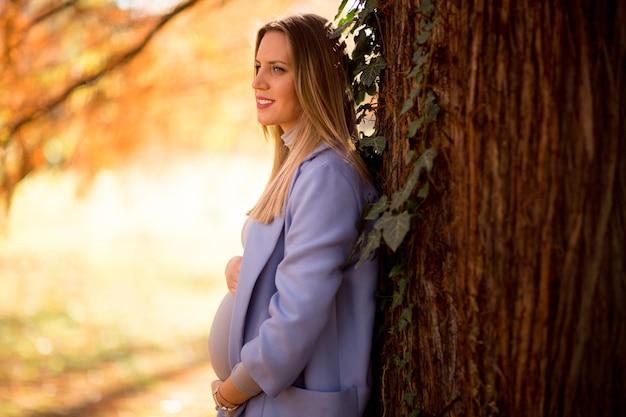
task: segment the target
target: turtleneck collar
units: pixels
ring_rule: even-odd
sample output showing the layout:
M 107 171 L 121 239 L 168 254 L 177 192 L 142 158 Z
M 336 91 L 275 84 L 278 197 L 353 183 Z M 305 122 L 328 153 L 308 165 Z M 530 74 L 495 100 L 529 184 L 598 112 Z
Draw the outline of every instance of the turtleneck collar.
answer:
M 291 149 L 292 146 L 295 139 L 295 134 L 296 126 L 294 126 L 282 135 L 281 137 L 284 143 L 287 148 Z

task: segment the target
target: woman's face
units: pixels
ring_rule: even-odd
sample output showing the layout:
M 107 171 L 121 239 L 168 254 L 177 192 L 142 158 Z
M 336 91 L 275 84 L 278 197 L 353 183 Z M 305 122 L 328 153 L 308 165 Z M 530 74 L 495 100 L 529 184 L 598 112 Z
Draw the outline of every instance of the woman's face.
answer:
M 269 31 L 263 37 L 259 45 L 255 61 L 256 75 L 252 83 L 255 93 L 257 108 L 257 116 L 259 123 L 266 126 L 275 125 L 280 125 L 285 132 L 294 127 L 303 111 L 297 98 L 294 86 L 294 69 L 289 52 L 287 38 L 282 32 L 274 31 Z

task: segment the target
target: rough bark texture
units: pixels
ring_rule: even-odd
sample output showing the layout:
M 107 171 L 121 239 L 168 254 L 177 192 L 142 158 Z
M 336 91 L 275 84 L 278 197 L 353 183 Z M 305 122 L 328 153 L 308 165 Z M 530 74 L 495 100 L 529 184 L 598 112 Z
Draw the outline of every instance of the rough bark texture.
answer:
M 412 45 L 417 36 L 417 0 L 379 0 L 381 31 L 388 68 L 383 75 L 378 126 L 390 143 L 383 163 L 384 191 L 390 195 L 402 182 L 401 162 L 409 149 L 420 149 L 420 140 L 437 146 L 439 151 L 431 177 L 432 185 L 423 221 L 416 221 L 409 244 L 409 265 L 413 277 L 405 303 L 415 305 L 412 325 L 401 331 L 389 331 L 398 320 L 402 309 L 382 310 L 380 327 L 378 384 L 372 415 L 401 416 L 419 408 L 422 416 L 617 416 L 626 409 L 626 218 L 626 3 L 616 0 L 437 1 L 438 24 L 432 38 L 435 48 L 433 66 L 427 81 L 437 94 L 442 111 L 426 137 L 410 143 L 404 136 L 412 115 L 397 116 L 412 86 L 405 76 L 411 68 Z M 381 300 L 391 296 L 396 289 L 391 279 L 382 279 Z M 408 392 L 415 392 L 414 409 L 400 407 Z M 409 366 L 398 365 L 408 352 Z M 391 255 L 386 263 L 398 261 Z

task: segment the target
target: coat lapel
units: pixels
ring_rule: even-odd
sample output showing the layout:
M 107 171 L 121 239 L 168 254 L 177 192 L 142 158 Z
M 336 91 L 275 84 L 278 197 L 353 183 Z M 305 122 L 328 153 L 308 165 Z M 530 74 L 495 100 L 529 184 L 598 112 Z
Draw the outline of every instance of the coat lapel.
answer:
M 240 277 L 235 298 L 229 340 L 229 358 L 231 367 L 240 362 L 240 352 L 243 345 L 243 338 L 246 315 L 255 284 L 275 248 L 284 226 L 284 218 L 276 217 L 270 224 L 266 225 L 253 221 L 247 239 L 240 271 Z
M 244 250 L 244 254 L 240 270 L 240 279 L 237 286 L 237 292 L 235 298 L 229 338 L 229 359 L 231 368 L 240 362 L 240 353 L 243 346 L 246 316 L 255 284 L 265 266 L 276 248 L 277 243 L 285 224 L 285 218 L 277 216 L 270 224 L 266 225 L 253 221 L 249 231 Z M 304 159 L 302 163 L 312 159 L 323 151 L 330 148 L 328 144 L 324 143 Z M 290 186 L 289 196 L 299 172 L 298 167 Z

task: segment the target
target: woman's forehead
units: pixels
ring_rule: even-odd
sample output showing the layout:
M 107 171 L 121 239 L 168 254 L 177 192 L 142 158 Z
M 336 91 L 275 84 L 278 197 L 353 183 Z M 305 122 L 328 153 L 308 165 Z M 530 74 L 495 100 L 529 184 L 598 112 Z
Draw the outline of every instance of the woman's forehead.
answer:
M 286 35 L 279 31 L 268 31 L 261 40 L 257 52 L 256 59 L 260 61 L 274 62 L 279 61 L 287 64 L 291 62 L 288 40 Z

